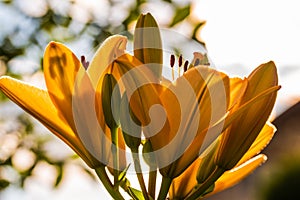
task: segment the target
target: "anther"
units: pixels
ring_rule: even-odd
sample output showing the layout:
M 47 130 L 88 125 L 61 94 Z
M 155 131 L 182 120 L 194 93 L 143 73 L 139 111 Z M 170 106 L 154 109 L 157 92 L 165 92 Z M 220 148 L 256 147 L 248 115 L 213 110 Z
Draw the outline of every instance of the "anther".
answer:
M 182 65 L 183 60 L 182 55 L 180 55 L 178 60 L 178 64 L 180 68 Z
M 170 64 L 171 68 L 173 68 L 175 63 L 175 56 L 172 54 L 170 58 Z
M 194 61 L 194 66 L 196 66 L 200 64 L 200 62 L 199 58 L 196 58 L 195 63 Z
M 184 64 L 184 72 L 186 72 L 187 71 L 189 62 L 186 60 Z
M 84 68 L 87 70 L 88 66 L 89 66 L 89 62 L 87 61 L 86 60 L 85 56 L 82 55 L 81 58 L 81 62 Z

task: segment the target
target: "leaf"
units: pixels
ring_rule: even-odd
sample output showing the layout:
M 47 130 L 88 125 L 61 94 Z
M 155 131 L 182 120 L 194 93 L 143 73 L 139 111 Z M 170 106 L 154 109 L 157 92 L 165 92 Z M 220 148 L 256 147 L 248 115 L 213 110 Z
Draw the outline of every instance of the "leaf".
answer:
M 128 191 L 131 197 L 135 200 L 144 200 L 143 193 L 141 191 L 131 187 L 128 187 L 129 191 Z
M 123 180 L 126 176 L 126 174 L 130 166 L 130 164 L 120 173 L 118 178 L 119 182 L 123 181 Z
M 177 9 L 176 12 L 175 16 L 173 17 L 173 21 L 171 22 L 170 27 L 172 27 L 178 23 L 184 20 L 190 13 L 190 5 L 189 3 L 186 7 L 180 8 Z

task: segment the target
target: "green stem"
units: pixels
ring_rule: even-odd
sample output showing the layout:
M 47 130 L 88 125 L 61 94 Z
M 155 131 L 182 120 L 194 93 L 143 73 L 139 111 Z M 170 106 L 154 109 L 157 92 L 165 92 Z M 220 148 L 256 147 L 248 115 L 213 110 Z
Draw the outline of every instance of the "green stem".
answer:
M 114 174 L 113 172 L 114 178 L 114 186 L 117 186 L 119 173 L 119 154 L 117 146 L 118 146 L 118 128 L 112 128 L 111 130 L 111 134 L 112 142 L 111 149 L 113 157 L 113 168 Z M 118 186 L 117 189 L 118 191 Z
M 157 200 L 165 200 L 167 196 L 168 192 L 172 182 L 172 179 L 168 177 L 163 177 L 161 186 L 158 198 Z
M 148 184 L 148 191 L 150 196 L 154 199 L 155 199 L 156 183 L 157 173 L 156 166 L 155 169 L 151 169 L 153 168 L 150 166 L 150 170 Z
M 132 151 L 132 155 L 134 163 L 135 169 L 139 183 L 142 190 L 143 195 L 145 199 L 145 200 L 149 200 L 148 194 L 146 188 L 142 172 L 141 173 L 141 169 L 140 160 L 138 154 L 138 149 L 136 149 L 132 148 L 131 151 Z
M 215 182 L 226 170 L 223 169 L 217 166 L 210 176 L 199 186 L 201 187 L 199 187 L 188 196 L 185 200 L 194 200 L 200 197 L 211 185 L 215 183 Z
M 95 169 L 97 175 L 103 184 L 106 189 L 113 198 L 113 199 L 118 200 L 124 200 L 124 199 L 120 193 L 118 192 L 120 191 L 115 190 L 114 187 L 111 182 L 105 170 L 105 167 L 103 166 L 100 167 Z

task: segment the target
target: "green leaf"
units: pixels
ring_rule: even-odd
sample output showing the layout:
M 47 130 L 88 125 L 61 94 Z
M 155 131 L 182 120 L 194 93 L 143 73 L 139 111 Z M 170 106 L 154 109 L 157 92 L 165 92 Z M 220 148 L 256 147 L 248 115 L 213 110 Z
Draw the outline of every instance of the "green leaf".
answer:
M 144 199 L 143 195 L 141 191 L 131 187 L 129 187 L 129 192 L 130 196 L 134 198 L 134 200 L 144 200 Z
M 179 8 L 177 9 L 176 12 L 175 16 L 174 16 L 172 21 L 170 25 L 170 27 L 172 27 L 178 23 L 184 20 L 190 13 L 190 4 L 185 7 L 181 8 Z
M 126 174 L 130 166 L 130 163 L 119 175 L 118 179 L 120 182 L 124 180 L 123 179 L 126 177 Z

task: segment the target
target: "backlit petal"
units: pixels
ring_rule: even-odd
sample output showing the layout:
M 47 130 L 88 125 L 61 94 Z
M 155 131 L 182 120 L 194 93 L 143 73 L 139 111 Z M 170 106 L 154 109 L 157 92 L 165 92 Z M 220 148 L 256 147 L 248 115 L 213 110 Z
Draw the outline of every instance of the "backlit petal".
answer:
M 238 166 L 245 162 L 259 153 L 268 145 L 274 135 L 276 131 L 276 127 L 270 123 L 267 123 L 263 128 L 253 143 L 250 148 L 242 158 L 237 165 Z
M 46 48 L 44 56 L 44 74 L 46 83 L 50 98 L 52 99 L 53 103 L 60 112 L 59 113 L 60 117 L 64 117 L 74 131 L 75 129 L 72 112 L 72 95 L 74 91 L 74 85 L 76 78 L 77 73 L 80 68 L 83 68 L 80 62 L 72 52 L 72 51 L 62 44 L 54 42 L 51 42 Z
M 234 78 L 230 78 L 230 101 L 228 107 L 228 109 L 231 109 L 233 105 L 235 105 L 240 99 L 244 94 L 245 91 L 247 87 L 248 82 L 247 79 Z
M 127 42 L 127 38 L 123 36 L 119 35 L 115 35 L 106 39 L 96 52 L 92 60 L 91 61 L 87 71 L 90 77 L 93 87 L 96 88 L 99 83 L 100 77 L 103 77 L 103 74 L 112 63 L 115 59 L 123 55 L 126 47 Z
M 171 186 L 169 191 L 170 199 L 177 199 L 175 198 L 181 199 L 187 196 L 188 193 L 193 189 L 196 184 L 197 186 L 196 174 L 197 176 L 197 171 L 200 165 L 202 160 L 201 158 L 197 158 L 182 174 L 174 179 Z
M 208 147 L 221 132 L 202 132 L 225 115 L 228 102 L 229 80 L 227 76 L 212 69 L 205 67 L 197 67 L 189 70 L 172 85 L 160 95 L 165 109 L 167 113 L 169 126 L 165 126 L 162 131 L 154 136 L 151 140 L 154 150 L 162 148 L 166 149 L 164 154 L 159 154 L 159 163 L 168 161 L 171 162 L 180 157 L 176 164 L 173 164 L 171 171 L 167 174 L 177 177 L 192 162 L 197 158 L 202 147 L 202 143 L 205 138 L 205 145 Z M 165 173 L 164 171 L 169 169 L 162 169 L 160 172 Z M 170 149 L 166 148 L 167 144 L 171 146 Z M 166 130 L 170 127 L 170 131 Z M 193 140 L 196 136 L 197 140 Z
M 91 160 L 85 150 L 81 143 L 72 130 L 64 120 L 59 117 L 59 112 L 53 104 L 47 92 L 46 91 L 30 85 L 15 79 L 8 77 L 4 76 L 0 78 L 0 87 L 3 92 L 14 102 L 26 111 L 37 119 L 43 124 L 58 137 L 70 146 L 88 165 L 92 166 Z
M 277 92 L 272 92 L 267 95 L 259 101 L 252 103 L 251 107 L 245 110 L 240 118 L 234 121 L 231 126 L 227 129 L 223 135 L 216 161 L 218 165 L 225 169 L 230 169 L 235 166 L 242 156 L 246 153 L 265 124 L 273 108 L 275 101 Z M 232 108 L 231 112 L 234 112 L 239 109 L 240 106 L 259 95 L 264 93 L 274 87 L 277 87 L 278 83 L 276 66 L 273 62 L 269 62 L 261 65 L 256 69 L 252 72 L 248 78 L 248 85 L 246 90 L 244 94 L 239 103 Z
M 265 155 L 261 154 L 251 159 L 239 166 L 231 170 L 226 172 L 215 182 L 215 186 L 214 191 L 208 194 L 208 196 L 209 196 L 221 191 L 233 186 L 239 182 L 246 177 L 258 167 L 265 162 L 267 158 Z

